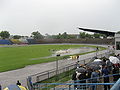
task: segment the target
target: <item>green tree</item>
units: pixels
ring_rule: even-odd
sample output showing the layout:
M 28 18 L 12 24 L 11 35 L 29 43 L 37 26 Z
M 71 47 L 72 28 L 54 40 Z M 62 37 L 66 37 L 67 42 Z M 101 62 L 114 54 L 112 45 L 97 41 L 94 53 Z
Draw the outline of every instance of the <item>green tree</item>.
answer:
M 86 33 L 86 38 L 93 38 L 93 35 Z
M 60 32 L 57 36 L 56 34 L 56 39 L 61 39 L 61 35 L 62 36 Z
M 84 32 L 80 32 L 80 38 L 86 38 L 86 33 Z
M 2 39 L 5 39 L 10 37 L 10 33 L 7 31 L 1 31 L 0 35 Z
M 37 32 L 33 32 L 31 33 L 34 39 L 43 39 L 45 37 L 41 34 L 39 33 L 41 32 L 35 31 Z
M 100 38 L 101 35 L 99 33 L 95 33 L 93 34 L 94 38 Z
M 107 38 L 107 36 L 108 35 L 104 34 L 99 35 L 104 38 Z
M 13 38 L 16 39 L 20 39 L 22 37 L 19 35 L 14 35 Z
M 68 35 L 67 32 L 64 32 L 61 36 L 62 39 L 68 39 Z

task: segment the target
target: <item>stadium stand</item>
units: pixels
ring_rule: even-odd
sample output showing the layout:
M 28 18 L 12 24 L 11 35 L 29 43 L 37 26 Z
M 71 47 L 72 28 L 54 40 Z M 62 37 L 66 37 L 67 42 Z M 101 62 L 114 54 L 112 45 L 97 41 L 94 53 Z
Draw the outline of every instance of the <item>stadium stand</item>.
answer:
M 20 44 L 28 44 L 28 43 L 27 39 L 20 39 L 18 40 L 22 43 Z
M 29 45 L 30 44 L 36 44 L 36 43 L 35 39 L 27 39 Z
M 21 44 L 21 41 L 18 39 L 11 39 L 11 42 L 13 42 L 13 44 Z
M 4 44 L 3 45 L 5 44 L 10 45 L 14 44 L 9 40 L 0 39 L 0 44 Z

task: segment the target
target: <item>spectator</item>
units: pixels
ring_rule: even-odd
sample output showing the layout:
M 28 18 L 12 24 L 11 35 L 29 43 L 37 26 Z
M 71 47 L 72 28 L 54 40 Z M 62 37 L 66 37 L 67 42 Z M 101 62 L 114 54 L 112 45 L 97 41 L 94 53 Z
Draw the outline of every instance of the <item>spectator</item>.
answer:
M 103 68 L 106 64 L 106 58 L 104 58 L 102 62 L 102 63 Z
M 118 53 L 117 58 L 120 60 L 120 54 L 119 55 Z M 119 62 L 119 65 L 118 65 L 120 69 L 120 61 Z
M 77 74 L 76 71 L 74 71 L 72 77 L 72 81 L 73 79 L 74 83 L 78 83 L 75 81 L 78 79 L 76 78 Z M 77 87 L 77 85 L 74 85 L 74 89 L 78 88 Z
M 119 74 L 119 67 L 113 67 L 113 74 Z M 113 78 L 114 83 L 115 82 L 119 79 L 120 75 L 114 75 Z
M 120 54 L 118 54 L 117 57 L 120 61 Z
M 112 70 L 112 65 L 113 67 L 112 61 L 111 63 L 109 59 L 106 60 L 106 65 L 109 71 L 111 72 Z
M 98 71 L 99 70 L 93 70 L 92 74 L 91 75 L 92 83 L 97 83 L 98 81 L 97 77 L 101 76 L 100 75 Z M 96 90 L 96 88 L 93 84 L 92 89 L 92 90 Z
M 105 66 L 102 71 L 102 75 L 104 76 L 104 83 L 109 83 L 109 77 L 106 76 L 109 74 L 109 70 L 108 70 L 107 66 Z M 110 90 L 110 85 L 104 85 L 104 90 Z
M 90 79 L 91 77 L 92 72 L 93 70 L 89 67 L 88 66 L 86 75 L 87 79 Z M 90 80 L 88 80 L 88 82 L 92 81 Z
M 82 73 L 79 73 L 77 77 L 78 80 L 80 80 L 79 83 L 86 83 L 86 80 L 83 79 L 86 79 L 86 72 Z M 86 89 L 86 86 L 84 85 L 80 85 L 80 89 Z
M 21 85 L 21 82 L 20 84 L 19 79 L 16 84 L 17 85 Z

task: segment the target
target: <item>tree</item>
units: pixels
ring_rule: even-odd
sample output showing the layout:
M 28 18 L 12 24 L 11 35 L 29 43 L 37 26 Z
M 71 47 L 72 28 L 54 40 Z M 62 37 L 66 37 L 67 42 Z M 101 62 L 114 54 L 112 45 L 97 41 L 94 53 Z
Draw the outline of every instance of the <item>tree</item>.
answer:
M 80 32 L 80 38 L 86 38 L 86 33 L 84 32 Z
M 7 31 L 1 31 L 0 35 L 2 39 L 5 39 L 10 37 L 10 33 Z
M 92 38 L 94 37 L 90 34 L 86 33 L 86 38 Z
M 19 35 L 14 35 L 13 38 L 16 39 L 20 39 L 22 37 Z
M 94 33 L 93 37 L 94 35 L 94 38 L 100 38 L 101 35 L 97 33 Z
M 37 31 L 35 32 L 33 32 L 31 33 L 34 39 L 43 39 L 45 37 Z
M 101 37 L 106 38 L 107 38 L 107 35 L 105 34 L 101 34 Z
M 62 39 L 68 39 L 68 35 L 67 32 L 64 32 L 61 36 Z

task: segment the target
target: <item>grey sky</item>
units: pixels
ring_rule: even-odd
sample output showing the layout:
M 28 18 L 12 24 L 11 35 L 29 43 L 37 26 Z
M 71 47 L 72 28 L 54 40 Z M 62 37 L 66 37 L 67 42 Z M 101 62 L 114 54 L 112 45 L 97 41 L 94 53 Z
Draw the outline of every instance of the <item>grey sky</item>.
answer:
M 79 33 L 79 31 L 76 27 L 80 26 L 81 27 L 91 28 L 98 29 L 104 29 L 114 31 L 120 31 L 120 0 L 0 0 L 0 31 L 2 30 L 6 30 L 10 32 L 12 34 L 29 35 L 34 31 L 38 31 L 42 34 L 48 33 L 49 34 L 56 34 L 65 32 L 72 33 Z

